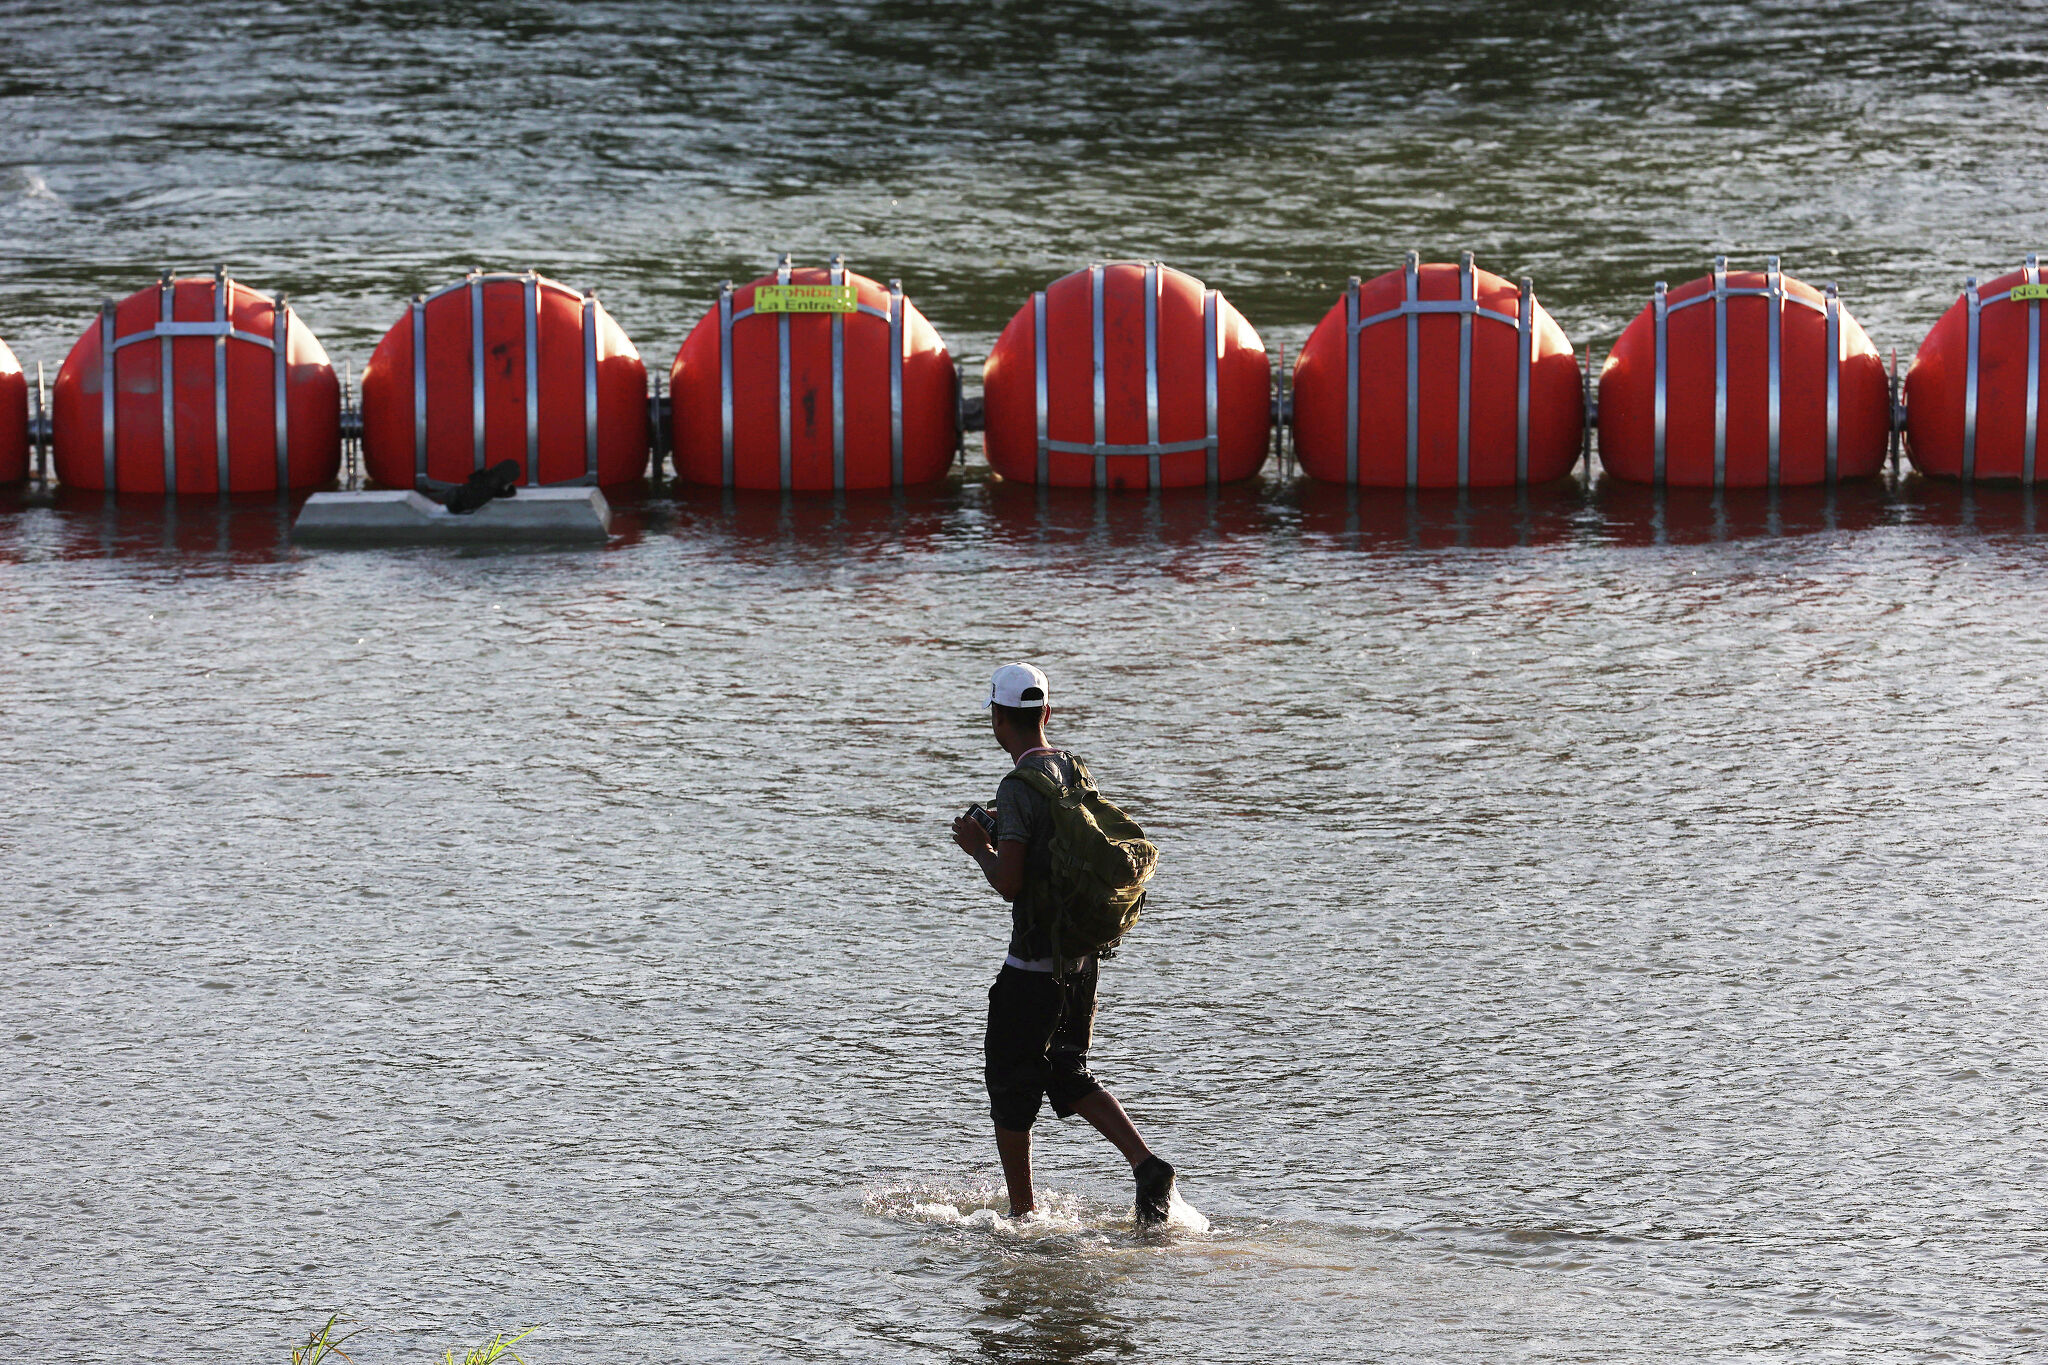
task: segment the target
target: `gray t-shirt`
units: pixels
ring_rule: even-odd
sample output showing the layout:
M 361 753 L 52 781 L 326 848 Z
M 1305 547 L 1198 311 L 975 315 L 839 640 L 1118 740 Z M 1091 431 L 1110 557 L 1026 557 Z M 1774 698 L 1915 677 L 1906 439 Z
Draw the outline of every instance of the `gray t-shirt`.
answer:
M 1021 778 L 1012 775 L 1003 779 L 996 796 L 997 841 L 1021 841 L 1027 844 L 1023 885 L 1012 905 L 1012 931 L 1008 951 L 1020 959 L 1035 960 L 1051 957 L 1053 949 L 1048 933 L 1039 925 L 1039 908 L 1049 876 L 1052 808 L 1050 799 Z M 1019 764 L 1043 771 L 1062 784 L 1072 783 L 1076 774 L 1071 753 L 1047 750 L 1028 754 Z

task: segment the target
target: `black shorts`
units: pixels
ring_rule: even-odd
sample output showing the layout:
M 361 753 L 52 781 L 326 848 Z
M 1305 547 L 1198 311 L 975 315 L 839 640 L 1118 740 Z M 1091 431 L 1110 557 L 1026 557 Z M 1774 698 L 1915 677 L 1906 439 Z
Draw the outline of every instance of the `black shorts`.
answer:
M 1051 973 L 1032 972 L 1005 965 L 990 988 L 987 1027 L 984 1040 L 985 1076 L 996 1126 L 1020 1132 L 1033 1126 L 1043 1099 L 1049 1098 L 1056 1116 L 1064 1118 L 1074 1113 L 1076 1103 L 1101 1088 L 1086 1066 L 1095 1008 L 1097 973 L 1094 961 L 1060 982 Z

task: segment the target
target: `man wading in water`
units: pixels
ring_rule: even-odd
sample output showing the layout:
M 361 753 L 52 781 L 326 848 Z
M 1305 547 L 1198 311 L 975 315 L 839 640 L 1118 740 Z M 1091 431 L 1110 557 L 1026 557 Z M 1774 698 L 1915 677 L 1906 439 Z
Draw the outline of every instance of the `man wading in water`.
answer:
M 1113 1143 L 1134 1168 L 1137 1218 L 1140 1224 L 1159 1224 L 1167 1218 L 1175 1169 L 1151 1152 L 1116 1099 L 1099 1085 L 1087 1069 L 1097 986 L 1096 954 L 1063 960 L 1049 927 L 1054 809 L 1052 798 L 1019 774 L 1033 768 L 1064 789 L 1086 779 L 1086 770 L 1072 754 L 1049 747 L 1043 730 L 1050 713 L 1047 678 L 1036 666 L 1010 663 L 994 674 L 988 702 L 994 736 L 1017 766 L 997 790 L 994 837 L 970 812 L 952 823 L 955 842 L 974 859 L 997 894 L 1011 903 L 1012 925 L 1007 958 L 992 987 L 984 1042 L 986 1079 L 998 1148 L 1014 1217 L 1034 1210 L 1030 1131 L 1045 1097 L 1062 1119 L 1077 1112 Z M 1147 844 L 1138 884 L 1149 874 L 1151 847 Z

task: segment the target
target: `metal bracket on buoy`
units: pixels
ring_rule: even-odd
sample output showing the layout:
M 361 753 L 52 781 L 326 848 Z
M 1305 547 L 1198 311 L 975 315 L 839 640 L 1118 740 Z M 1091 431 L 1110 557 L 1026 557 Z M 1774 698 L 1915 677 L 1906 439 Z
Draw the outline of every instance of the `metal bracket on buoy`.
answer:
M 343 446 L 345 461 L 345 486 L 349 488 L 359 487 L 359 460 L 362 431 L 362 417 L 354 396 L 353 369 L 352 359 L 345 359 L 341 398 L 342 404 L 338 430 Z
M 1293 403 L 1286 347 L 1284 342 L 1278 344 L 1277 358 L 1272 379 L 1273 386 L 1270 407 L 1270 420 L 1273 432 L 1271 450 L 1283 481 L 1291 476 Z
M 964 468 L 966 463 L 966 405 L 964 364 L 956 359 L 953 365 L 955 382 L 956 436 L 955 462 Z
M 36 453 L 36 479 L 47 486 L 49 481 L 48 464 L 53 431 L 53 424 L 49 404 L 43 363 L 38 360 L 34 410 L 29 423 L 29 440 Z
M 1594 473 L 1593 457 L 1594 434 L 1598 419 L 1599 397 L 1594 371 L 1592 347 L 1589 342 L 1585 352 L 1583 364 L 1582 391 L 1583 418 L 1580 456 L 1589 482 Z
M 670 450 L 670 430 L 672 423 L 672 398 L 663 395 L 663 372 L 657 367 L 651 373 L 652 388 L 648 400 L 648 418 L 650 438 L 650 478 L 658 482 L 664 475 L 665 462 Z
M 1903 433 L 1906 427 L 1906 412 L 1898 366 L 1897 349 L 1894 345 L 1890 352 L 1887 381 L 1888 385 L 1890 426 L 1888 434 L 1888 451 L 1891 474 L 1895 482 L 1898 477 Z

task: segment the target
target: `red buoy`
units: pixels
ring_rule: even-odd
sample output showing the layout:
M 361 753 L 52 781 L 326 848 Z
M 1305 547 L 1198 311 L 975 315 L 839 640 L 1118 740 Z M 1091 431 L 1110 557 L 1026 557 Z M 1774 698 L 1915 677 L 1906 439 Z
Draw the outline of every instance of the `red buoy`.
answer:
M 503 460 L 519 460 L 521 485 L 629 483 L 647 476 L 647 368 L 625 333 L 595 297 L 536 274 L 487 274 L 475 270 L 416 300 L 379 343 L 362 375 L 362 465 L 376 482 L 391 487 L 445 488 Z
M 339 384 L 321 344 L 279 297 L 270 300 L 218 273 L 212 278 L 161 279 L 157 286 L 103 306 L 98 321 L 76 342 L 56 378 L 52 398 L 54 468 L 59 481 L 77 488 L 166 493 L 252 492 L 316 486 L 333 480 L 340 463 Z
M 431 294 L 418 296 L 378 345 L 363 375 L 362 409 L 364 469 L 380 485 L 426 489 L 461 483 L 473 473 L 510 458 L 520 463 L 522 485 L 613 485 L 645 477 L 650 449 L 646 373 L 635 346 L 594 297 L 528 271 L 523 274 L 473 272 Z
M 1271 430 L 1271 375 L 1263 341 L 1226 298 L 1193 276 L 1159 263 L 1122 262 L 1078 270 L 1036 293 L 1006 326 L 984 367 L 985 447 L 989 465 L 1006 479 L 1052 486 L 1136 489 L 1210 484 L 1252 477 L 1264 463 Z
M 18 482 L 27 478 L 30 473 L 28 415 L 28 385 L 17 360 L 5 343 L 0 341 L 0 483 Z
M 1650 304 L 1625 329 L 1601 369 L 1599 421 L 1601 463 L 1617 477 L 1631 482 L 1694 487 L 1798 486 L 1874 475 L 1883 463 L 1891 426 L 1889 385 L 1880 355 L 1830 286 L 1824 292 L 1782 274 L 1773 256 L 1764 272 L 1727 272 L 1725 258 L 1717 258 L 1712 274 L 1672 290 L 1659 281 Z
M 795 268 L 786 256 L 775 272 L 738 287 L 722 286 L 716 308 L 699 322 L 678 350 L 670 375 L 674 403 L 674 465 L 678 479 L 711 486 L 812 491 L 893 487 L 942 479 L 959 448 L 958 376 L 943 341 L 894 280 L 886 287 L 847 269 L 836 257 L 829 268 Z
M 1963 295 L 1937 320 L 1920 347 L 1906 377 L 1908 452 L 1915 467 L 1927 474 L 1971 480 L 2018 480 L 2030 484 L 2048 475 L 2048 465 L 2040 459 L 2043 431 L 2043 300 L 2048 294 L 2036 256 L 2029 255 L 2023 267 L 1981 285 L 1968 279 Z
M 1337 483 L 1410 488 L 1496 487 L 1550 481 L 1568 473 L 1579 458 L 1584 428 L 1584 391 L 1570 339 L 1536 300 L 1530 280 L 1520 285 L 1474 267 L 1470 252 L 1457 265 L 1421 263 L 1412 251 L 1404 267 L 1362 284 L 1356 277 L 1305 343 L 1293 375 L 1292 410 L 1297 455 L 1302 469 L 1316 479 Z

